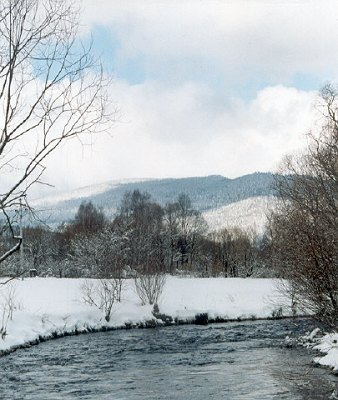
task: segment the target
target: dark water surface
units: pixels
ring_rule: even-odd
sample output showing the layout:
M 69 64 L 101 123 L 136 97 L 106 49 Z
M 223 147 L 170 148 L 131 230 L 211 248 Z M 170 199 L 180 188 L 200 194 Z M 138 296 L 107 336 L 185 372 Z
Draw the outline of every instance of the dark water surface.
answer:
M 23 349 L 0 359 L 0 399 L 39 399 L 43 400 L 58 399 L 112 399 L 116 400 L 163 399 L 194 399 L 198 400 L 217 399 L 329 399 L 337 382 L 337 378 L 324 369 L 311 366 L 312 354 L 302 348 L 285 348 L 283 339 L 291 332 L 298 335 L 314 328 L 308 321 L 279 320 L 218 324 L 203 327 L 191 325 L 142 330 L 125 330 L 76 336 L 50 341 L 28 349 Z

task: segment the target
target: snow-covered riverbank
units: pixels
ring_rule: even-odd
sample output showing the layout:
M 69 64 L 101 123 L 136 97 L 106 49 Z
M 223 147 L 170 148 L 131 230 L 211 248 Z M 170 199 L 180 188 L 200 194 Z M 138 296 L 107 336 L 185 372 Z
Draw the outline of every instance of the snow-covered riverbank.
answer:
M 333 369 L 334 371 L 338 373 L 338 333 L 329 333 L 326 334 L 318 340 L 318 344 L 314 345 L 314 349 L 318 350 L 326 355 L 323 356 L 315 357 L 314 361 L 320 365 L 329 367 Z
M 5 286 L 0 288 L 2 307 L 8 302 L 8 292 L 14 292 L 13 300 L 15 308 L 13 314 L 13 319 L 8 321 L 6 328 L 7 334 L 4 340 L 0 340 L 0 350 L 4 350 L 36 339 L 40 336 L 49 336 L 55 333 L 81 331 L 89 328 L 98 329 L 103 326 L 118 327 L 141 324 L 153 319 L 152 306 L 147 305 L 142 306 L 134 288 L 134 280 L 126 280 L 123 290 L 121 303 L 114 304 L 110 323 L 106 322 L 101 311 L 84 303 L 82 289 L 84 279 L 30 278 L 23 280 L 16 280 Z M 211 319 L 262 318 L 270 317 L 281 311 L 286 315 L 290 314 L 290 309 L 278 293 L 272 280 L 264 279 L 234 279 L 212 278 L 206 279 L 167 277 L 165 288 L 159 302 L 160 312 L 182 321 L 189 321 L 194 320 L 196 314 L 207 313 Z
M 0 351 L 7 351 L 25 344 L 37 342 L 42 339 L 85 331 L 124 327 L 148 325 L 149 321 L 159 324 L 163 321 L 156 321 L 152 312 L 154 307 L 148 305 L 142 306 L 134 288 L 133 280 L 126 280 L 122 294 L 122 302 L 114 304 L 110 323 L 106 322 L 101 311 L 84 303 L 82 289 L 84 279 L 31 278 L 23 280 L 16 280 L 7 285 L 0 288 L 0 309 L 8 302 L 10 292 L 13 302 L 13 317 L 6 322 L 6 316 L 0 315 L 0 322 L 6 331 L 6 335 L 0 341 Z M 207 313 L 210 320 L 225 320 L 259 318 L 269 318 L 275 316 L 292 316 L 289 300 L 280 295 L 276 289 L 275 281 L 269 279 L 189 278 L 167 277 L 165 288 L 159 302 L 160 313 L 170 316 L 174 320 L 184 322 L 194 321 L 197 314 Z M 327 365 L 338 368 L 338 354 L 334 361 Z

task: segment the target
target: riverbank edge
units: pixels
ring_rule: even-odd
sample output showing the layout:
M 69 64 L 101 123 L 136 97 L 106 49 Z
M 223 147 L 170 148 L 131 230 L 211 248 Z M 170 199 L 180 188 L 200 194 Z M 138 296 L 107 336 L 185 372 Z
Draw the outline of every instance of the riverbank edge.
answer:
M 233 318 L 231 319 L 218 317 L 210 319 L 207 313 L 199 313 L 192 319 L 180 319 L 165 315 L 158 316 L 144 322 L 139 322 L 135 323 L 127 322 L 119 326 L 114 326 L 107 324 L 100 327 L 94 327 L 88 326 L 84 328 L 77 328 L 70 330 L 58 331 L 57 329 L 48 335 L 40 335 L 35 339 L 16 345 L 4 350 L 0 350 L 0 357 L 4 357 L 20 349 L 26 349 L 44 342 L 70 336 L 74 336 L 82 334 L 86 334 L 104 332 L 119 330 L 138 329 L 154 329 L 159 327 L 188 325 L 207 325 L 212 324 L 225 323 L 272 320 L 293 319 L 297 319 L 312 318 L 308 315 L 286 316 L 256 317 L 254 316 L 247 318 L 243 317 Z

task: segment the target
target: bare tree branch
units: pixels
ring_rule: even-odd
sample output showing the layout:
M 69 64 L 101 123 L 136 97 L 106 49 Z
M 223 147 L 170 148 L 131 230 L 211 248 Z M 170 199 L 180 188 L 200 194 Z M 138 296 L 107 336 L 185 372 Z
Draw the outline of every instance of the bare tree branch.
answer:
M 75 2 L 71 0 L 3 0 L 0 5 L 0 108 L 2 115 L 0 119 L 0 168 L 2 172 L 0 202 L 0 212 L 13 208 L 20 198 L 26 195 L 31 187 L 37 183 L 41 183 L 41 177 L 45 169 L 44 161 L 66 140 L 84 135 L 107 131 L 114 119 L 114 112 L 108 112 L 108 97 L 107 90 L 110 80 L 104 73 L 100 63 L 91 56 L 91 45 L 86 47 L 78 40 L 78 23 L 79 10 Z M 7 172 L 11 174 L 10 184 L 5 189 L 2 183 Z M 20 246 L 19 242 L 12 248 L 13 252 Z

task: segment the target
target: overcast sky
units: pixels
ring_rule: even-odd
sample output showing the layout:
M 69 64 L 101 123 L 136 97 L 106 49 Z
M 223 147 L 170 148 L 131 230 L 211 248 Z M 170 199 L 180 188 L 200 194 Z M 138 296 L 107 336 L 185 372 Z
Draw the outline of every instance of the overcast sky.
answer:
M 203 176 L 213 174 L 235 177 L 256 171 L 274 171 L 284 154 L 295 151 L 305 143 L 305 135 L 316 119 L 313 112 L 316 91 L 327 81 L 335 81 L 338 73 L 338 1 L 256 0 L 213 0 L 157 0 L 83 0 L 82 40 L 86 41 L 92 34 L 94 51 L 101 56 L 106 70 L 114 73 L 114 82 L 111 88 L 112 107 L 118 105 L 120 112 L 119 119 L 111 133 L 94 138 L 92 146 L 83 147 L 78 143 L 68 143 L 50 159 L 46 179 L 60 190 L 73 188 L 122 178 Z

